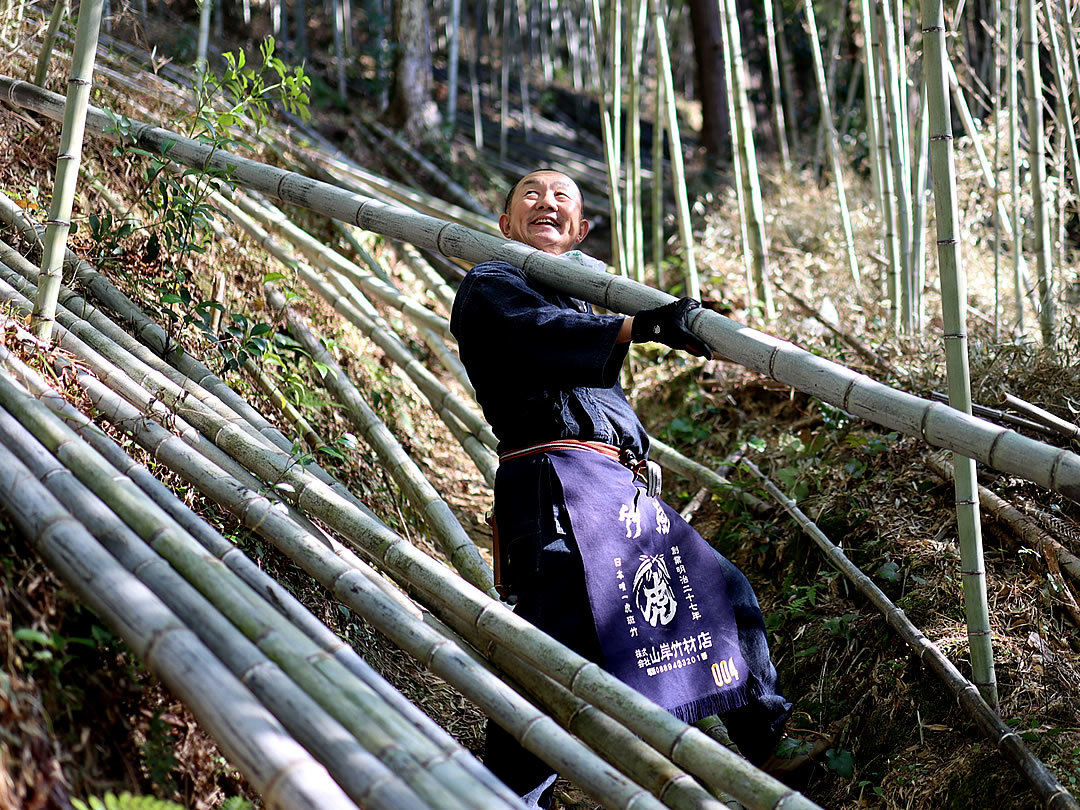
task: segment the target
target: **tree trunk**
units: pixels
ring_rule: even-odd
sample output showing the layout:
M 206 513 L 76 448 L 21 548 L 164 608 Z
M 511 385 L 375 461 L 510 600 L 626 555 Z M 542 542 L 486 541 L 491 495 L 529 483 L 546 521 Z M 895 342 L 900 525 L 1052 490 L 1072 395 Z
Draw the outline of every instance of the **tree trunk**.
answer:
M 724 77 L 721 26 L 718 3 L 714 0 L 690 0 L 689 5 L 694 41 L 694 49 L 698 83 L 698 95 L 702 105 L 702 121 L 701 142 L 706 151 L 709 162 L 714 165 L 729 158 L 729 141 L 730 123 Z
M 418 142 L 438 124 L 439 114 L 431 93 L 432 71 L 428 4 L 421 0 L 400 0 L 394 3 L 391 40 L 400 44 L 394 63 L 394 74 L 391 96 L 385 115 L 387 122 L 392 126 L 401 129 L 409 141 Z

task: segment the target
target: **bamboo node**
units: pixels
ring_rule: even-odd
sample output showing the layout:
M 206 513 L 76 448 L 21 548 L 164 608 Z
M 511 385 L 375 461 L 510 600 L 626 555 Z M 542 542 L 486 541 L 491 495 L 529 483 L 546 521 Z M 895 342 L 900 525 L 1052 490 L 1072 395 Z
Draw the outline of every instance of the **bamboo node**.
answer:
M 70 221 L 55 219 L 57 220 L 49 219 L 51 220 L 46 220 L 45 224 L 48 226 L 66 227 L 70 227 Z
M 768 361 L 768 374 L 770 378 L 776 379 L 775 377 L 774 368 L 775 360 L 780 350 L 780 345 L 774 346 Z
M 849 397 L 854 390 L 858 382 L 858 379 L 854 379 L 849 382 L 843 394 L 842 401 L 844 410 L 850 412 L 849 401 Z
M 953 135 L 950 133 L 946 133 L 944 134 L 928 136 L 930 141 L 949 141 L 953 140 Z
M 938 245 L 943 245 L 948 246 L 957 244 L 958 240 L 954 239 L 940 239 L 936 241 Z
M 969 630 L 968 635 L 969 639 L 973 637 L 982 637 L 991 635 L 991 630 Z M 976 682 L 978 686 L 995 686 L 997 681 L 989 681 L 987 682 Z
M 70 77 L 68 83 L 70 85 L 89 86 L 93 83 L 89 80 L 78 77 Z

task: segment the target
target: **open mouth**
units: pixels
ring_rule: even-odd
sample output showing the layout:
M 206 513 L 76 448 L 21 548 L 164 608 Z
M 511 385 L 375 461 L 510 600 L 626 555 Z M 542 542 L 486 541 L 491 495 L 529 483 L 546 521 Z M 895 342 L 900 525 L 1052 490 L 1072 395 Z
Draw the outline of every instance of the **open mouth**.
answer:
M 558 224 L 556 220 L 552 218 L 548 217 L 542 217 L 535 220 L 531 223 L 531 226 L 545 225 L 554 228 L 558 229 Z

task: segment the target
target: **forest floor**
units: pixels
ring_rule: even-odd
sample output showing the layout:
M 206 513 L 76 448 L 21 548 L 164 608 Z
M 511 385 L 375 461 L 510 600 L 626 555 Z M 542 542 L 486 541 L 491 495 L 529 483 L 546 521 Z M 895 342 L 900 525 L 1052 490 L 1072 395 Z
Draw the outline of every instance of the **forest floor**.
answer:
M 693 483 L 669 478 L 665 494 L 717 548 L 745 570 L 760 598 L 783 688 L 795 706 L 789 732 L 804 743 L 828 742 L 804 792 L 825 808 L 1026 808 L 1038 805 L 1034 793 L 871 607 L 780 509 L 760 518 L 732 499 L 700 496 Z M 650 431 L 708 466 L 743 452 L 785 491 L 966 675 L 970 676 L 952 484 L 938 479 L 926 463 L 938 454 L 924 443 L 886 431 L 728 361 L 696 361 L 646 349 L 631 359 L 629 394 Z M 260 803 L 189 714 L 68 591 L 0 515 L 0 808 L 63 807 L 62 798 L 131 790 L 207 809 Z M 880 360 L 875 369 L 780 292 L 776 320 L 754 322 L 746 299 L 735 196 L 723 185 L 702 201 L 697 222 L 705 302 L 728 315 L 922 397 L 945 389 L 935 255 L 928 250 L 924 332 L 898 339 L 880 297 L 880 267 L 867 260 L 861 297 L 853 289 L 831 186 L 818 186 L 809 170 L 789 177 L 767 163 L 761 172 L 776 279 L 820 308 L 827 297 L 843 330 L 870 345 Z M 1002 717 L 1075 795 L 1080 786 L 1080 633 L 1064 608 L 1063 582 L 1041 555 L 984 514 L 987 579 Z M 994 333 L 994 250 L 987 206 L 963 139 L 958 139 L 964 255 L 972 310 L 969 329 L 974 400 L 994 407 L 1005 390 L 1074 422 L 1080 409 L 1080 333 L 1073 309 L 1062 306 L 1062 341 L 1055 353 L 1039 348 L 1030 311 L 1024 339 L 1011 328 L 1012 303 L 1004 303 L 1000 334 Z M 481 544 L 490 544 L 484 519 L 491 495 L 438 421 L 366 341 L 314 298 L 308 307 L 315 322 L 338 341 L 341 359 Z M 397 686 L 474 752 L 482 746 L 483 717 L 474 706 L 325 594 L 313 580 L 199 496 L 166 477 L 198 510 L 277 577 Z M 4 109 L 0 116 L 0 188 L 44 220 L 59 126 Z M 205 295 L 215 268 L 229 268 L 229 309 L 254 315 L 261 305 L 260 283 L 273 264 L 243 239 L 243 250 L 219 243 L 188 259 L 186 286 Z M 116 283 L 161 317 L 162 265 L 139 232 L 106 256 L 85 227 L 73 236 L 75 249 L 100 262 Z M 1021 479 L 980 468 L 980 480 L 1080 555 L 1080 506 Z M 425 543 L 417 521 L 367 451 L 326 463 L 396 527 Z M 340 437 L 349 428 L 318 382 L 317 369 L 294 356 L 286 368 L 304 412 L 323 436 Z M 132 162 L 92 139 L 85 155 L 98 180 L 130 204 L 147 199 Z M 856 178 L 849 190 L 860 256 L 874 253 L 877 235 L 865 181 Z M 319 124 L 359 162 L 377 172 L 383 163 L 349 134 L 349 119 L 324 111 Z M 561 782 L 556 799 L 565 810 L 596 806 L 571 785 Z M 79 222 L 102 204 L 99 194 L 87 190 L 76 206 Z M 731 481 L 767 499 L 746 469 L 735 466 Z M 242 375 L 227 378 L 272 415 L 273 411 Z M 221 365 L 195 333 L 183 336 L 189 349 Z M 0 72 L 22 76 L 28 60 L 15 54 Z M 4 330 L 2 338 L 39 365 L 43 359 Z M 461 180 L 481 182 L 461 149 Z M 1073 253 L 1061 287 L 1072 292 L 1077 264 Z M 307 220 L 326 242 L 338 241 L 327 224 Z M 138 100 L 168 121 L 171 113 L 149 97 Z M 496 205 L 491 187 L 473 186 L 477 195 Z M 386 244 L 376 251 L 392 263 Z

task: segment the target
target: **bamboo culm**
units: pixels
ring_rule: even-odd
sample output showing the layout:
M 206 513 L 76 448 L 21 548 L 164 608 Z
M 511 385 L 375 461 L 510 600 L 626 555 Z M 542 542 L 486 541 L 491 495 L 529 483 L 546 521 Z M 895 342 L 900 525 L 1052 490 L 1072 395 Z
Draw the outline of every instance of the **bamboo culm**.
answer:
M 76 522 L 7 448 L 0 446 L 0 493 L 13 519 L 39 552 L 87 605 L 106 621 L 110 627 L 193 712 L 203 727 L 218 741 L 225 753 L 261 793 L 269 809 L 355 810 L 355 806 L 316 761 L 286 733 L 274 716 L 255 701 L 250 693 L 145 586 L 121 568 L 80 523 Z M 244 716 L 244 726 L 236 726 L 234 718 Z
M 692 317 L 693 330 L 723 356 L 873 422 L 966 455 L 1002 471 L 1015 474 L 1080 500 L 1080 458 L 1070 452 L 1056 449 L 890 387 L 713 312 L 699 309 Z M 474 263 L 497 258 L 522 268 L 528 276 L 615 312 L 630 314 L 671 301 L 671 296 L 620 277 L 587 269 L 575 262 L 540 252 L 520 244 L 410 211 L 218 150 L 211 161 L 221 168 L 229 167 L 234 182 L 393 238 Z M 152 149 L 167 139 L 175 143 L 170 156 L 202 167 L 209 151 L 192 141 L 145 124 L 133 123 L 131 132 L 136 142 Z M 20 81 L 0 77 L 0 93 L 17 106 L 30 108 L 52 117 L 59 107 L 57 96 Z M 108 117 L 93 108 L 87 117 L 95 132 L 105 133 Z
M 193 628 L 202 643 L 277 716 L 300 743 L 317 755 L 350 797 L 358 803 L 390 810 L 407 807 L 422 810 L 428 806 L 380 761 L 358 745 L 354 737 L 299 688 L 208 601 L 201 594 L 143 542 L 116 515 L 25 431 L 6 410 L 0 410 L 0 432 L 5 444 L 60 502 L 69 504 L 73 514 L 131 574 L 137 577 L 188 627 Z
M 91 92 L 96 52 L 102 13 L 102 0 L 88 0 L 80 6 L 61 134 L 42 263 L 44 274 L 33 309 L 32 328 L 38 338 L 48 341 L 52 332 L 58 291 L 61 281 L 64 256 L 79 172 L 88 106 Z
M 1055 810 L 1080 810 L 1080 806 L 1041 761 L 1032 754 L 1016 731 L 1004 723 L 996 711 L 948 659 L 863 572 L 849 560 L 842 550 L 831 541 L 809 517 L 749 460 L 744 458 L 741 462 L 764 486 L 769 493 L 813 540 L 833 566 L 839 570 L 885 617 L 887 623 L 916 653 L 923 664 L 928 666 L 946 685 L 958 703 L 964 707 L 981 731 L 1021 772 L 1043 801 L 1043 807 Z
M 951 407 L 971 414 L 971 398 L 966 329 L 967 288 L 958 235 L 959 221 L 949 98 L 943 3 L 939 0 L 922 0 L 923 49 L 930 128 L 930 146 L 933 171 L 939 268 L 941 278 L 942 306 L 949 398 Z M 986 701 L 996 709 L 998 702 L 997 685 L 994 667 L 975 465 L 974 459 L 954 453 L 956 507 L 965 607 L 973 677 Z

